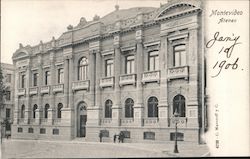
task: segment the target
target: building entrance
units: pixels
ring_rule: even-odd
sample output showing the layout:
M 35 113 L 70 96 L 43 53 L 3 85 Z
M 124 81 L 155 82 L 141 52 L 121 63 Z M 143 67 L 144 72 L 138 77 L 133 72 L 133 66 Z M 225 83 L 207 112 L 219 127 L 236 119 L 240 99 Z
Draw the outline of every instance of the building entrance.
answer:
M 86 127 L 87 117 L 86 104 L 83 102 L 79 104 L 78 107 L 77 114 L 78 112 L 77 119 L 77 137 L 86 137 Z

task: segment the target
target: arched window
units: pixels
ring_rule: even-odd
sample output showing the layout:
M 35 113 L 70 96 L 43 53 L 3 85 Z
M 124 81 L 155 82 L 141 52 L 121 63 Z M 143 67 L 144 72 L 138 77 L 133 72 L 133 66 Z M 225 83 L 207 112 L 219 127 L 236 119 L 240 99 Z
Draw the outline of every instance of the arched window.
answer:
M 159 70 L 159 51 L 157 50 L 155 51 L 153 51 L 149 52 L 148 57 L 148 70 L 150 71 Z
M 127 98 L 129 99 L 126 99 L 125 104 L 125 118 L 132 118 L 134 113 L 134 107 L 133 109 L 134 103 L 134 102 L 131 98 Z
M 105 103 L 105 118 L 112 118 L 112 101 L 111 100 L 107 100 Z
M 44 110 L 44 118 L 48 118 L 48 110 L 50 106 L 48 105 L 50 104 L 46 104 Z
M 148 117 L 158 117 L 158 99 L 155 97 L 150 97 L 148 100 Z
M 33 107 L 33 117 L 35 120 L 36 116 L 36 112 L 37 106 L 36 103 Z
M 78 66 L 78 80 L 84 80 L 88 79 L 88 59 L 86 57 L 82 57 L 79 61 Z
M 174 47 L 174 62 L 173 60 L 174 64 L 173 63 L 174 67 L 183 66 L 187 65 L 186 64 L 186 47 L 183 43 L 182 45 L 178 45 Z
M 185 117 L 185 100 L 184 96 L 180 95 L 176 95 L 173 100 L 173 113 L 176 111 L 179 115 L 181 117 Z
M 61 109 L 63 108 L 63 104 L 61 103 L 59 103 L 57 109 L 57 118 L 61 118 Z
M 22 105 L 21 108 L 21 118 L 24 118 L 25 114 L 25 105 Z

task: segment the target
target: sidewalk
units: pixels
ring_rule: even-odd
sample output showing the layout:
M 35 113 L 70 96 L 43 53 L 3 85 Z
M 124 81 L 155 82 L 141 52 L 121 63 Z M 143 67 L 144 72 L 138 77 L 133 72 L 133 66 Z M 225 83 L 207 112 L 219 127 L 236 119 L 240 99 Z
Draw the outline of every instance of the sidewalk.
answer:
M 179 142 L 178 147 L 179 153 L 173 153 L 174 147 L 174 142 L 166 142 L 156 143 L 152 142 L 148 143 L 111 143 L 101 142 L 103 143 L 95 142 L 88 142 L 76 140 L 66 141 L 37 140 L 12 140 L 4 140 L 3 143 L 5 144 L 4 149 L 6 156 L 14 158 L 39 157 L 47 158 L 45 157 L 53 158 L 68 157 L 72 158 L 77 157 L 98 157 L 96 158 L 105 157 L 142 157 L 191 157 L 208 156 L 208 149 L 206 145 L 200 145 L 192 143 L 186 142 Z M 19 149 L 17 152 L 12 152 L 11 150 Z

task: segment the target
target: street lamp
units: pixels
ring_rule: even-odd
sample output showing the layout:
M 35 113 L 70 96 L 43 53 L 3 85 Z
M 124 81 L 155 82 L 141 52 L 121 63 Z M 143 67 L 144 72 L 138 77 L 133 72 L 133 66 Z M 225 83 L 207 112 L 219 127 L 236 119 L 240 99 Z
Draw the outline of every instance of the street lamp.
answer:
M 174 153 L 179 153 L 178 149 L 177 140 L 177 125 L 179 122 L 179 115 L 177 111 L 177 110 L 176 108 L 174 114 L 172 118 L 174 120 L 172 120 L 174 124 L 175 122 L 175 142 Z

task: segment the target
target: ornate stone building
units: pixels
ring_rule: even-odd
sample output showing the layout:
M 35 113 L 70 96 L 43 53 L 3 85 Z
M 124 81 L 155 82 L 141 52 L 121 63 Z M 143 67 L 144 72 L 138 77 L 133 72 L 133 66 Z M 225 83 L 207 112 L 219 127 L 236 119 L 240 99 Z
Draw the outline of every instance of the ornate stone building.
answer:
M 159 8 L 144 7 L 119 10 L 119 6 L 111 13 L 103 17 L 95 16 L 92 21 L 87 21 L 83 17 L 77 26 L 69 25 L 66 31 L 57 40 L 53 37 L 51 41 L 34 46 L 20 46 L 13 56 L 13 60 L 15 67 L 15 109 L 14 122 L 12 134 L 13 138 L 52 139 L 67 139 L 82 138 L 87 141 L 99 141 L 99 134 L 101 133 L 105 142 L 112 142 L 114 135 L 122 131 L 125 135 L 125 142 L 135 142 L 148 140 L 165 141 L 174 140 L 175 127 L 172 118 L 174 112 L 179 112 L 178 136 L 179 140 L 198 142 L 204 128 L 204 66 L 203 37 L 202 8 L 200 1 L 179 1 L 173 0 L 163 5 Z

